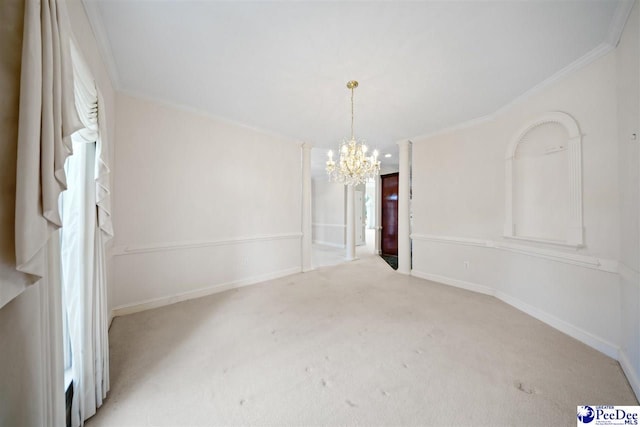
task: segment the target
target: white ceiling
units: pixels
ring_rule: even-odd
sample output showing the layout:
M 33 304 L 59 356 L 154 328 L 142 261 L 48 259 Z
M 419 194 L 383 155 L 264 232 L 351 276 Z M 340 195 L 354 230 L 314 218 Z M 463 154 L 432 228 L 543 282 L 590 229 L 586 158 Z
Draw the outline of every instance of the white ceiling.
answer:
M 361 83 L 355 94 L 355 134 L 369 145 L 396 154 L 395 142 L 490 114 L 589 53 L 617 43 L 624 0 L 532 1 L 329 2 L 273 1 L 248 2 L 113 0 L 84 0 L 93 26 L 110 66 L 118 90 L 203 111 L 213 115 L 311 143 L 316 147 L 333 148 L 349 133 L 350 95 L 345 82 L 355 78 Z

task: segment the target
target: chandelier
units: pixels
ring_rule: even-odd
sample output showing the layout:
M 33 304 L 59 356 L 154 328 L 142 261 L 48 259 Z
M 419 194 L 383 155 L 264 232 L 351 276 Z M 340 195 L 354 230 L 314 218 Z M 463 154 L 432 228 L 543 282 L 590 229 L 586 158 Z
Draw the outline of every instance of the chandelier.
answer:
M 358 87 L 358 82 L 354 80 L 347 82 L 347 88 L 351 90 L 351 138 L 342 142 L 338 155 L 338 159 L 337 164 L 333 159 L 333 151 L 328 151 L 328 160 L 326 163 L 326 170 L 331 181 L 333 181 L 352 186 L 365 183 L 369 179 L 379 174 L 380 163 L 377 159 L 378 154 L 377 150 L 374 150 L 372 156 L 367 156 L 368 147 L 362 142 L 357 141 L 354 136 L 354 89 Z

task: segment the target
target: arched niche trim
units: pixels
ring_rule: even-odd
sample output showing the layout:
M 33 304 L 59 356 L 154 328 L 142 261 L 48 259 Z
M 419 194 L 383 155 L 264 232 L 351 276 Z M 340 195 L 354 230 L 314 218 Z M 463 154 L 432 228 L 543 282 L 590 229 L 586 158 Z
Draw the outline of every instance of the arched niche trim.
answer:
M 506 167 L 506 209 L 504 231 L 504 237 L 516 239 L 578 247 L 584 246 L 584 236 L 582 202 L 582 171 L 581 134 L 577 123 L 573 117 L 563 112 L 549 112 L 535 118 L 524 125 L 515 135 L 507 147 L 505 159 Z M 514 219 L 514 211 L 523 207 L 514 205 L 520 198 L 515 197 L 517 191 L 526 192 L 525 184 L 516 180 L 515 168 L 518 150 L 530 135 L 544 135 L 542 127 L 557 127 L 559 124 L 564 130 L 562 139 L 567 139 L 556 147 L 547 149 L 547 153 L 561 152 L 566 160 L 561 163 L 562 172 L 558 177 L 569 182 L 558 182 L 558 186 L 564 189 L 560 195 L 563 200 L 562 206 L 566 207 L 566 223 L 562 223 L 562 231 L 550 236 L 546 233 L 525 233 Z M 546 214 L 558 207 L 546 205 L 535 205 L 532 212 L 527 211 L 529 215 Z M 549 179 L 549 177 L 537 177 L 541 179 Z M 530 181 L 528 187 L 536 183 Z

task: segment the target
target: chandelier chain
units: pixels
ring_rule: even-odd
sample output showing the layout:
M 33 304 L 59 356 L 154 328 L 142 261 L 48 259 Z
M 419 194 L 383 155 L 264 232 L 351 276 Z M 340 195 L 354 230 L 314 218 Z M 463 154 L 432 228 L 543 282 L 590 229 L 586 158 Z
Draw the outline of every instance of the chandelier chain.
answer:
M 351 139 L 355 139 L 354 136 L 354 89 L 352 86 L 351 91 Z

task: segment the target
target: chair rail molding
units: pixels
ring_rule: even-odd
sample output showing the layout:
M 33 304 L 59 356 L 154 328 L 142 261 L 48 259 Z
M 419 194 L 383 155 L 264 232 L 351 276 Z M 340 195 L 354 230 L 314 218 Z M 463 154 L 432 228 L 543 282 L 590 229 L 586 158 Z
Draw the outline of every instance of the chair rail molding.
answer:
M 580 247 L 584 245 L 583 207 L 582 196 L 582 156 L 581 143 L 582 137 L 576 120 L 566 112 L 548 112 L 529 121 L 518 131 L 507 146 L 505 158 L 505 214 L 504 237 L 509 238 L 574 247 Z M 548 124 L 557 124 L 563 127 L 567 133 L 566 147 L 568 160 L 567 165 L 569 194 L 567 195 L 569 208 L 569 220 L 566 226 L 566 235 L 553 240 L 543 236 L 531 236 L 519 234 L 514 218 L 514 195 L 517 190 L 515 183 L 514 164 L 518 148 L 530 132 L 539 127 Z M 559 150 L 565 148 L 559 146 Z
M 213 240 L 191 241 L 168 242 L 149 245 L 129 246 L 118 246 L 113 248 L 111 252 L 111 256 L 117 256 L 144 253 L 163 251 L 188 249 L 215 246 L 242 244 L 254 242 L 281 240 L 298 239 L 302 238 L 302 232 L 295 232 L 291 233 L 287 233 L 249 236 L 245 236 Z
M 581 254 L 565 252 L 558 250 L 538 247 L 501 241 L 495 241 L 476 238 L 472 238 L 419 234 L 412 234 L 411 239 L 418 241 L 427 241 L 465 246 L 472 246 L 488 248 L 517 253 L 583 267 L 602 271 L 615 274 L 620 274 L 619 262 L 613 259 L 601 258 L 593 256 Z
M 330 223 L 312 223 L 312 226 L 316 227 L 335 228 L 346 228 L 346 224 Z

